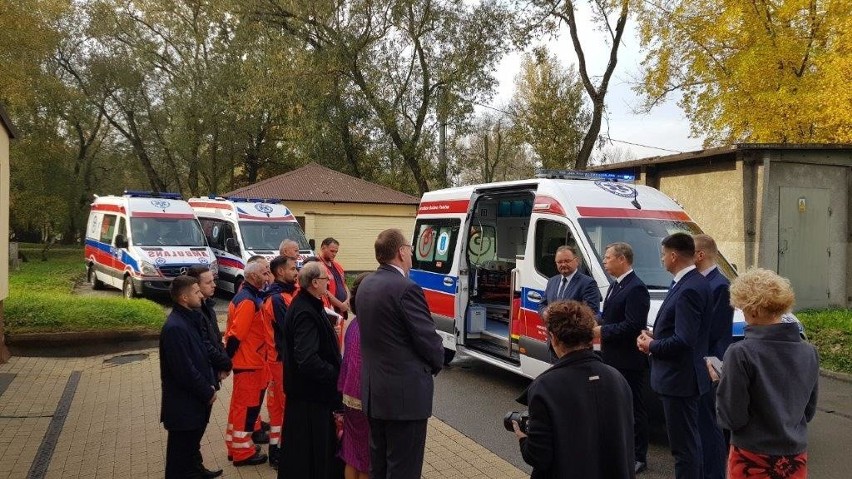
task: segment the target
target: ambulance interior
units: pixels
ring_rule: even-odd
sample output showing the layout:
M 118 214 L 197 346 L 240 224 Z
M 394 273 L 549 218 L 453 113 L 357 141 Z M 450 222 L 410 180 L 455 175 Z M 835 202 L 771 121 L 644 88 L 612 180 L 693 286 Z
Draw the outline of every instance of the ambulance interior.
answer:
M 488 353 L 515 361 L 519 360 L 517 342 L 512 340 L 510 319 L 513 314 L 513 305 L 521 296 L 513 290 L 512 271 L 516 266 L 516 256 L 524 254 L 534 198 L 534 191 L 516 191 L 511 193 L 489 194 L 480 197 L 476 202 L 470 222 L 466 248 L 466 260 L 469 267 L 469 302 L 466 315 L 465 345 Z M 514 315 L 518 313 L 518 304 L 514 304 Z

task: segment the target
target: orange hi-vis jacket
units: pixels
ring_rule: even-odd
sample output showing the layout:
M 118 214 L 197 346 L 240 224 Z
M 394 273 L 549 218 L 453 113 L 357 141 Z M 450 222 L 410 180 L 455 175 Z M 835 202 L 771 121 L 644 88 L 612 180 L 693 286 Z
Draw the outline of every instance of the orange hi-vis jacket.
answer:
M 271 352 L 268 356 L 268 361 L 281 361 L 279 351 L 283 351 L 283 343 L 284 319 L 286 311 L 297 291 L 296 285 L 276 282 L 274 282 L 267 290 L 267 296 L 263 303 L 262 309 L 264 322 L 270 325 L 273 331 L 273 342 L 271 346 Z
M 228 327 L 224 336 L 226 350 L 231 357 L 234 370 L 249 370 L 265 368 L 270 352 L 270 344 L 274 350 L 273 332 L 271 323 L 264 321 L 262 311 L 262 294 L 257 288 L 246 282 L 241 289 L 233 298 L 229 305 L 228 312 Z

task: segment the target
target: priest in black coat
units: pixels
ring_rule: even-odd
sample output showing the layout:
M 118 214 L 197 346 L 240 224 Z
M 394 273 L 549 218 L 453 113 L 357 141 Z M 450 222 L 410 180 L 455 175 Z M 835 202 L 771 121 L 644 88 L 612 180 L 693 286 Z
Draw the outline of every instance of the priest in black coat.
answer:
M 529 420 L 526 434 L 514 423 L 515 433 L 519 440 L 523 460 L 533 467 L 531 479 L 618 479 L 635 477 L 632 400 L 629 384 L 617 370 L 603 363 L 592 347 L 595 313 L 587 306 L 576 301 L 552 303 L 547 310 L 547 328 L 553 348 L 559 358 L 551 367 L 536 378 L 518 401 L 529 407 Z

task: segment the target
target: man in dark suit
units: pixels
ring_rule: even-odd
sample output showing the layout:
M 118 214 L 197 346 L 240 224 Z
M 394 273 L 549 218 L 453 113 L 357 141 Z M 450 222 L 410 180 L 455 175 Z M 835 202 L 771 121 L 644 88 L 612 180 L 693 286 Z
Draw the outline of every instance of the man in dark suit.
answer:
M 701 395 L 710 390 L 710 380 L 703 357 L 707 350 L 710 321 L 712 310 L 710 286 L 706 279 L 696 270 L 694 263 L 695 245 L 692 237 L 684 233 L 676 233 L 666 237 L 662 242 L 662 262 L 667 271 L 674 275 L 673 283 L 656 316 L 653 336 L 645 331 L 637 338 L 637 348 L 650 356 L 651 372 L 651 387 L 660 397 L 663 406 L 670 446 L 675 460 L 675 478 L 680 479 L 697 479 L 703 476 L 703 453 L 698 427 L 698 413 Z
M 175 304 L 161 331 L 159 348 L 162 389 L 161 419 L 168 433 L 165 472 L 166 479 L 217 477 L 222 471 L 206 471 L 200 464 L 200 443 L 210 416 L 212 405 L 216 398 L 216 380 L 201 333 L 202 314 L 194 309 L 200 308 L 203 297 L 196 279 L 188 276 L 177 276 L 170 286 L 170 295 Z
M 709 281 L 712 295 L 712 307 L 707 356 L 713 356 L 722 359 L 732 339 L 733 308 L 730 304 L 729 280 L 722 274 L 716 263 L 718 249 L 714 239 L 707 234 L 694 235 L 695 247 L 695 264 L 700 273 Z M 702 442 L 705 479 L 724 479 L 727 448 L 725 438 L 717 421 L 715 399 L 715 388 L 711 388 L 708 392 L 702 395 L 699 413 L 699 428 Z
M 541 312 L 547 305 L 557 301 L 574 300 L 587 304 L 595 313 L 599 315 L 601 298 L 597 285 L 593 278 L 577 271 L 580 265 L 580 258 L 576 249 L 572 246 L 564 245 L 556 249 L 555 260 L 558 274 L 549 279 L 545 289 L 544 297 L 540 304 L 539 311 Z
M 428 419 L 432 413 L 433 391 L 433 377 L 442 369 L 444 353 L 441 339 L 437 333 L 421 287 L 407 277 L 412 264 L 412 248 L 399 229 L 389 229 L 380 233 L 375 243 L 376 258 L 380 265 L 376 272 L 362 281 L 356 300 L 361 336 L 362 370 L 362 407 L 370 422 L 371 479 L 419 479 L 421 475 Z
M 648 364 L 647 358 L 636 348 L 636 339 L 646 326 L 650 304 L 650 296 L 646 286 L 633 270 L 633 252 L 629 243 L 617 242 L 607 246 L 603 260 L 604 269 L 616 280 L 610 286 L 605 298 L 600 323 L 594 330 L 595 337 L 601 340 L 601 355 L 604 362 L 618 370 L 627 381 L 632 393 L 635 473 L 639 473 L 647 469 L 648 431 L 648 418 L 642 395 Z

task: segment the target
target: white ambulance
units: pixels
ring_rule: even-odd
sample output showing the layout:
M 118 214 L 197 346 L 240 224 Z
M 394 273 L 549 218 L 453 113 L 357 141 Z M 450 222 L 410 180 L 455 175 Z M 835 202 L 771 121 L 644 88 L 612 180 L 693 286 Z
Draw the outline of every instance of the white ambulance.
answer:
M 96 196 L 91 206 L 85 241 L 85 258 L 88 280 L 96 290 L 108 285 L 121 289 L 127 299 L 139 295 L 149 296 L 156 293 L 167 293 L 173 278 L 186 272 L 189 267 L 200 264 L 209 267 L 215 275 L 217 271 L 217 263 L 191 207 L 178 194 L 126 191 L 123 196 Z
M 675 232 L 700 233 L 700 229 L 677 203 L 654 188 L 630 184 L 633 177 L 598 173 L 545 171 L 535 179 L 466 186 L 427 192 L 422 199 L 416 216 L 413 267 L 409 277 L 423 287 L 429 307 L 444 344 L 447 363 L 461 349 L 471 356 L 532 379 L 550 366 L 544 327 L 538 313 L 548 278 L 557 274 L 554 262 L 556 249 L 565 243 L 576 247 L 583 259 L 580 271 L 593 277 L 604 298 L 610 280 L 602 265 L 605 246 L 616 241 L 628 242 L 634 250 L 634 270 L 649 288 L 652 302 L 647 324 L 651 328 L 672 277 L 660 263 L 660 245 L 663 238 Z M 739 312 L 734 318 L 733 335 L 741 337 L 745 324 Z M 721 255 L 717 260 L 723 273 L 730 279 L 736 273 Z
M 218 287 L 229 292 L 237 292 L 244 278 L 243 268 L 250 257 L 260 255 L 270 260 L 279 254 L 280 243 L 286 239 L 291 239 L 299 245 L 300 261 L 314 254 L 299 224 L 289 209 L 278 200 L 228 197 L 215 197 L 191 198 L 189 202 L 198 218 L 205 234 L 219 264 Z

